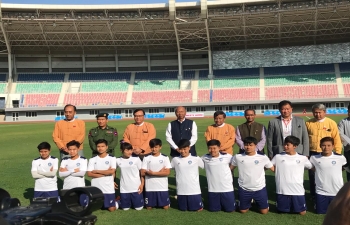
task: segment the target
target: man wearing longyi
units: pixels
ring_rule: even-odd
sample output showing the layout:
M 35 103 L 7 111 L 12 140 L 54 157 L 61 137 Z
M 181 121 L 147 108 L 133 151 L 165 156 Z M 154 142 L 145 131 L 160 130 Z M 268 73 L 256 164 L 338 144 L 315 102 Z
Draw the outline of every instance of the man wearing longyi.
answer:
M 145 154 L 147 154 L 151 152 L 149 145 L 149 141 L 154 138 L 156 137 L 156 131 L 153 124 L 144 121 L 144 119 L 145 113 L 143 109 L 135 109 L 133 113 L 135 123 L 130 124 L 127 126 L 123 135 L 123 141 L 129 143 L 133 146 L 133 154 L 138 156 L 142 159 Z

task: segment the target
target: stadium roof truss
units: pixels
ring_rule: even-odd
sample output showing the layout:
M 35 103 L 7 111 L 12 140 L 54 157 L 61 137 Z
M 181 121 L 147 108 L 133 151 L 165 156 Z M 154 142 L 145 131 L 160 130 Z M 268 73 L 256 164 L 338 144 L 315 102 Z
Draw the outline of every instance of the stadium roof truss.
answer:
M 1 4 L 0 41 L 0 53 L 26 54 L 47 53 L 123 53 L 182 52 L 227 50 L 313 44 L 321 44 L 335 42 L 347 42 L 350 38 L 350 4 L 348 0 L 278 1 L 220 1 L 180 3 L 170 0 L 168 4 L 114 5 L 81 6 L 57 5 L 37 5 Z

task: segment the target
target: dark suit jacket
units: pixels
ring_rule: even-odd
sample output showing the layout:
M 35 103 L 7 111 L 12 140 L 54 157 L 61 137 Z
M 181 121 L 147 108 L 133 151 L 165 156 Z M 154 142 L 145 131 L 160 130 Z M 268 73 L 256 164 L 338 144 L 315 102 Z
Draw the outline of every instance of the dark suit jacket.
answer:
M 283 135 L 283 129 L 282 125 L 281 116 L 279 116 L 269 121 L 267 135 L 267 145 L 268 155 L 271 159 L 275 155 L 284 151 L 283 142 L 284 142 Z M 292 118 L 292 128 L 291 135 L 299 138 L 301 143 L 296 149 L 298 153 L 309 157 L 309 139 L 304 119 L 294 116 Z

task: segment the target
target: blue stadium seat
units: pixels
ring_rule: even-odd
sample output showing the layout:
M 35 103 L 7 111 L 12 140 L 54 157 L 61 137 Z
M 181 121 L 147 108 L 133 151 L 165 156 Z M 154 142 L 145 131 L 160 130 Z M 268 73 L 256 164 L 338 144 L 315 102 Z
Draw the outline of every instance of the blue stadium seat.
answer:
M 339 66 L 340 71 L 343 72 L 349 72 L 350 70 L 350 63 L 340 63 Z
M 161 72 L 137 72 L 135 75 L 135 80 L 170 80 L 179 79 L 177 78 L 178 74 L 178 71 L 163 71 Z
M 214 70 L 213 72 L 216 78 L 233 77 L 237 77 L 254 76 L 259 76 L 259 68 L 246 68 L 242 69 L 226 69 Z
M 6 74 L 0 74 L 0 82 L 6 82 Z
M 97 81 L 114 80 L 116 81 L 120 80 L 122 81 L 126 80 L 130 80 L 131 73 L 129 72 L 122 72 L 120 73 L 71 73 L 69 76 L 69 81 Z
M 65 74 L 61 73 L 54 73 L 50 74 L 18 74 L 18 77 L 17 82 L 43 82 L 47 81 L 52 82 L 63 82 Z
M 264 70 L 264 74 L 267 75 L 277 75 L 296 74 L 304 74 L 323 73 L 333 73 L 335 72 L 334 65 L 332 64 L 321 64 L 317 65 L 306 65 L 292 66 L 272 67 L 265 67 Z
M 191 70 L 192 71 L 184 71 L 183 74 L 183 79 L 188 79 L 186 80 L 190 79 L 192 80 L 193 78 L 194 80 L 195 75 L 195 71 Z

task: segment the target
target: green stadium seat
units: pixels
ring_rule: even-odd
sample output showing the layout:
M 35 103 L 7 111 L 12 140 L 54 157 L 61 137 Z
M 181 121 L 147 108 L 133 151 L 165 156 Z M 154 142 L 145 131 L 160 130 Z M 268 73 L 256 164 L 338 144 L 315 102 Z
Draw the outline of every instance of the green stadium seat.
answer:
M 284 86 L 289 85 L 287 86 L 300 85 L 305 85 L 326 84 L 334 84 L 336 83 L 336 79 L 335 74 L 315 74 L 313 75 L 299 75 L 269 76 L 265 76 L 265 86 Z
M 7 83 L 0 83 L 0 93 L 6 93 L 6 89 Z
M 154 80 L 140 80 L 134 82 L 134 91 L 145 91 L 164 90 L 179 90 L 180 86 L 180 84 L 179 80 L 164 80 L 160 81 Z
M 42 83 L 17 83 L 16 90 L 15 92 L 18 93 L 60 93 L 62 88 L 62 83 L 57 82 L 53 83 L 48 83 L 44 82 Z
M 128 90 L 128 85 L 130 85 L 126 82 L 121 81 L 119 82 L 82 82 L 81 88 L 81 92 L 123 92 Z
M 249 78 L 237 78 L 229 79 L 231 78 L 221 79 L 214 79 L 214 81 L 213 88 L 217 89 L 218 88 L 232 88 L 251 87 L 259 87 L 260 83 L 260 81 L 259 77 L 254 77 L 256 78 L 251 77 Z
M 350 73 L 341 73 L 342 81 L 344 83 L 350 83 Z
M 199 80 L 198 83 L 198 89 L 210 89 L 210 80 L 208 79 L 202 79 L 204 80 Z

